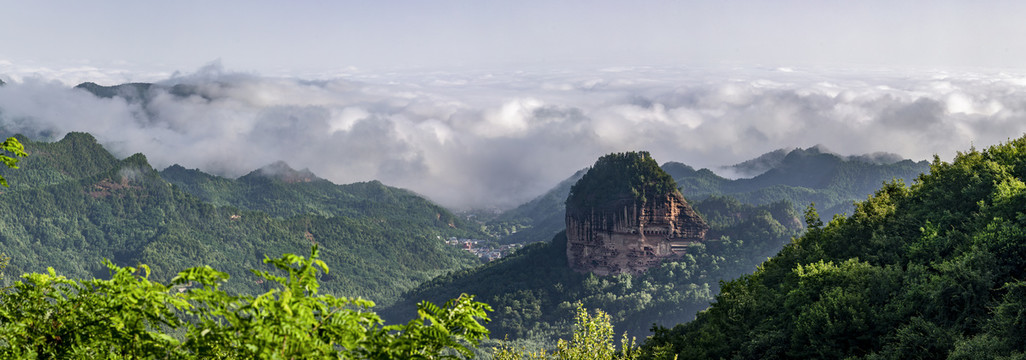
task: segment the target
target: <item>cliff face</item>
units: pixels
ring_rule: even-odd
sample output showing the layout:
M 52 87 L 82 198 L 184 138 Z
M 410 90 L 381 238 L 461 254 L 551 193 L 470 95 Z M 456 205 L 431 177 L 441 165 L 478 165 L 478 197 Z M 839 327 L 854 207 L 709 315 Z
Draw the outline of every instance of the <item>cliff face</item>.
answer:
M 575 271 L 604 275 L 624 273 L 639 274 L 667 259 L 681 257 L 690 245 L 702 241 L 709 227 L 686 202 L 678 191 L 640 203 L 627 199 L 597 208 L 568 208 L 566 219 L 568 244 L 567 249 L 568 264 Z
M 599 275 L 626 273 L 639 274 L 664 260 L 681 256 L 691 244 L 702 241 L 709 227 L 685 201 L 672 178 L 662 170 L 648 152 L 627 152 L 603 156 L 572 188 L 566 202 L 567 256 L 569 266 L 577 272 L 592 272 Z

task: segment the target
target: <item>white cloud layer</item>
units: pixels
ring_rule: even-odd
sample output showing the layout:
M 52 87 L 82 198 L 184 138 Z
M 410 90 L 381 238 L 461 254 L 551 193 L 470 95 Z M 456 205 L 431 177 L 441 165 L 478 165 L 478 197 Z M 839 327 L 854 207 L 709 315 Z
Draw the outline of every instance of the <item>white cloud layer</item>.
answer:
M 97 98 L 58 81 L 9 74 L 7 86 L 0 87 L 0 125 L 5 132 L 58 139 L 70 131 L 89 131 L 119 157 L 143 152 L 158 169 L 175 163 L 221 175 L 238 176 L 281 159 L 340 184 L 377 179 L 387 184 L 412 189 L 450 207 L 508 207 L 530 199 L 610 151 L 649 150 L 658 161 L 679 161 L 698 167 L 716 167 L 737 163 L 779 148 L 821 144 L 841 154 L 892 152 L 914 159 L 930 159 L 935 153 L 946 159 L 972 145 L 980 147 L 1019 137 L 1026 131 L 1026 75 L 1000 73 L 808 71 L 800 68 L 760 69 L 619 68 L 585 72 L 449 73 L 362 75 L 319 81 L 273 78 L 226 72 L 215 64 L 190 75 L 167 78 L 147 102 Z M 179 84 L 192 88 L 193 96 L 175 95 L 166 89 Z M 119 75 L 97 73 L 96 78 L 117 79 Z

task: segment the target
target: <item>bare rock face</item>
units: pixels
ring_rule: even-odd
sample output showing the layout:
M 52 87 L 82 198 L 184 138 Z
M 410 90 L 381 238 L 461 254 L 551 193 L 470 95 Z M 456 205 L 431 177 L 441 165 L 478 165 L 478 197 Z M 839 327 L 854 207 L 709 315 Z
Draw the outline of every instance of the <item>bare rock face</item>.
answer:
M 568 199 L 566 219 L 568 265 L 575 271 L 605 275 L 625 273 L 639 274 L 667 259 L 678 258 L 685 253 L 690 245 L 703 241 L 709 227 L 687 203 L 670 178 L 656 166 L 631 166 L 621 169 L 623 161 L 602 161 L 611 156 L 633 156 L 637 153 L 607 155 L 601 159 L 592 169 L 598 175 L 605 173 L 616 173 L 613 181 L 601 176 L 585 177 L 580 181 L 590 181 L 603 185 L 599 187 L 577 184 Z M 583 201 L 579 199 L 596 199 L 595 195 L 581 192 L 595 189 L 620 192 L 612 196 L 608 194 L 601 196 L 602 202 Z M 640 158 L 632 160 L 655 163 L 646 153 L 640 153 Z M 617 184 L 623 179 L 642 179 L 634 184 Z M 641 174 L 624 174 L 624 172 L 637 172 L 640 168 Z M 652 185 L 654 181 L 671 183 L 665 184 Z

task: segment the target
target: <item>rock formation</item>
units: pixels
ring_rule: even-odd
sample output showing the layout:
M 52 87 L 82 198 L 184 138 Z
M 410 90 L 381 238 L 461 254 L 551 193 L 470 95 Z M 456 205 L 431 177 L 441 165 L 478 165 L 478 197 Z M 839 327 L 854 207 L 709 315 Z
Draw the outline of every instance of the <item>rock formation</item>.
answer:
M 639 274 L 665 260 L 681 257 L 690 245 L 703 241 L 709 227 L 687 203 L 671 178 L 662 171 L 647 152 L 608 155 L 600 159 L 574 187 L 567 201 L 566 225 L 567 233 L 567 257 L 569 266 L 576 271 L 604 275 L 624 273 Z

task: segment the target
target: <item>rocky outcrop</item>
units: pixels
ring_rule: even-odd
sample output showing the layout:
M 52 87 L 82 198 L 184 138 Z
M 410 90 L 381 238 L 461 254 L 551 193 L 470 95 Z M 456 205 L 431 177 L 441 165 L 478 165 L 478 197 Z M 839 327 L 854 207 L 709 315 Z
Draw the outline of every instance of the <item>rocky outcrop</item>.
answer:
M 647 152 L 612 154 L 599 159 L 595 166 L 575 185 L 567 201 L 566 224 L 568 265 L 575 271 L 605 275 L 625 273 L 639 274 L 667 259 L 679 258 L 692 245 L 703 241 L 709 227 L 687 203 L 671 178 L 662 171 Z
M 575 271 L 604 275 L 624 273 L 639 274 L 665 260 L 681 257 L 690 245 L 703 241 L 709 227 L 686 202 L 679 193 L 672 193 L 658 199 L 653 199 L 640 206 L 632 201 L 627 201 L 602 209 L 597 208 L 568 210 L 566 218 L 568 244 L 567 249 L 568 264 Z

